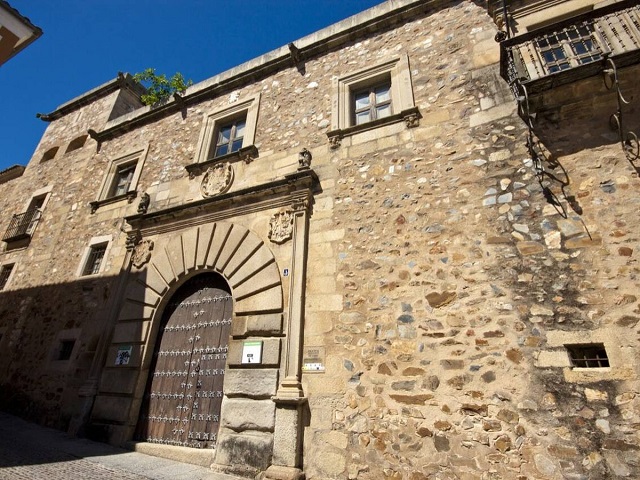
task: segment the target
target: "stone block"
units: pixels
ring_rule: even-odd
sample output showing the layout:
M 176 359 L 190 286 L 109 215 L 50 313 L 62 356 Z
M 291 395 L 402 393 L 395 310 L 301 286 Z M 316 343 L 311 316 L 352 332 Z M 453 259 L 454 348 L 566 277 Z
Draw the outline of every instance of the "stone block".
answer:
M 138 370 L 128 369 L 123 369 L 105 368 L 100 378 L 99 391 L 107 393 L 133 394 L 138 380 Z
M 311 294 L 307 296 L 307 310 L 311 312 L 328 311 L 342 311 L 343 307 L 343 299 L 342 295 L 336 294 Z
M 273 435 L 266 433 L 245 433 L 241 434 L 231 433 L 221 433 L 218 437 L 216 449 L 215 463 L 219 465 L 234 466 L 240 465 L 250 467 L 258 471 L 265 470 L 271 462 L 273 447 Z
M 95 399 L 91 416 L 92 421 L 103 422 L 110 422 L 124 423 L 128 418 L 129 409 L 131 405 L 131 398 L 127 396 L 115 396 L 111 395 L 107 396 L 102 395 L 98 395 Z
M 227 398 L 223 400 L 221 415 L 221 422 L 220 426 L 238 432 L 249 430 L 265 432 L 273 432 L 275 424 L 275 404 L 271 399 L 263 400 L 240 398 Z
M 198 235 L 196 251 L 195 258 L 195 263 L 197 267 L 204 267 L 206 262 L 206 258 L 211 240 L 212 240 L 214 224 L 207 224 L 198 227 Z
M 115 343 L 142 343 L 146 342 L 149 329 L 151 322 L 147 321 L 134 321 L 130 322 L 118 322 L 115 327 L 112 342 Z
M 279 338 L 267 338 L 265 339 L 250 339 L 253 340 L 260 340 L 263 342 L 262 355 L 262 360 L 260 366 L 278 366 L 280 361 L 280 350 L 281 342 Z M 243 342 L 246 340 L 232 340 L 229 342 L 228 363 L 231 366 L 238 366 L 242 365 L 242 356 Z
M 262 312 L 282 311 L 283 307 L 282 288 L 279 284 L 262 291 L 255 290 L 247 293 L 248 296 L 242 298 L 236 299 L 235 312 L 237 315 L 246 314 L 256 314 Z
M 283 316 L 280 312 L 276 314 L 253 315 L 236 317 L 232 325 L 232 336 L 239 336 L 254 335 L 257 336 L 261 335 L 268 336 L 282 334 Z
M 224 386 L 224 392 L 228 397 L 243 396 L 259 398 L 267 398 L 275 395 L 277 389 L 278 375 L 278 370 L 274 369 L 236 369 L 228 368 L 225 373 Z
M 596 247 L 602 245 L 602 239 L 599 234 L 595 233 L 590 236 L 588 235 L 582 235 L 568 239 L 565 243 L 565 247 L 570 249 L 581 248 Z
M 545 249 L 544 245 L 537 242 L 531 241 L 522 241 L 516 243 L 516 246 L 521 255 L 526 256 L 544 253 Z
M 244 280 L 247 274 L 253 274 L 266 263 L 272 260 L 272 255 L 268 248 L 265 247 L 263 241 L 256 235 L 247 235 L 234 252 L 232 257 L 228 261 L 223 272 L 226 277 L 229 278 L 232 284 L 241 279 Z M 235 273 L 242 269 L 242 274 L 235 278 Z M 254 256 L 257 257 L 255 261 L 252 260 Z
M 236 283 L 235 280 L 231 282 L 235 298 L 242 298 L 254 295 L 266 287 L 279 286 L 280 282 L 280 276 L 278 267 L 275 263 L 271 263 L 266 267 L 256 272 L 253 272 L 250 281 L 245 281 L 240 284 Z
M 119 313 L 119 317 L 118 318 L 120 321 L 135 320 L 151 319 L 151 318 L 155 312 L 155 308 L 125 300 Z
M 213 231 L 213 237 L 210 242 L 209 249 L 205 263 L 205 265 L 211 267 L 215 266 L 221 251 L 226 241 L 228 235 L 231 229 L 231 224 L 224 222 L 217 222 Z
M 153 268 L 147 268 L 144 272 L 144 281 L 148 288 L 152 289 L 159 295 L 163 294 L 168 290 L 168 286 L 164 278 Z

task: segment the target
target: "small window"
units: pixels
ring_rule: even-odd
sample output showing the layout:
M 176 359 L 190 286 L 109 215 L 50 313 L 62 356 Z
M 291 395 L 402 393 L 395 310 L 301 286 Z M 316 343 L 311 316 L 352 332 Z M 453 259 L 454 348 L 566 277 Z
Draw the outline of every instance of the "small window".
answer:
M 136 162 L 117 166 L 109 193 L 109 197 L 124 195 L 129 192 L 131 186 L 137 163 Z
M 65 153 L 68 153 L 74 151 L 83 147 L 86 141 L 87 137 L 87 135 L 83 135 L 81 136 L 76 138 L 70 142 L 67 148 Z
M 404 54 L 399 57 L 358 72 L 334 79 L 332 100 L 331 129 L 327 134 L 332 148 L 337 148 L 344 137 L 378 127 L 404 121 L 409 128 L 418 126 L 421 115 L 415 104 L 413 93 L 408 55 Z
M 93 275 L 99 273 L 101 268 L 103 259 L 105 255 L 107 247 L 107 243 L 100 243 L 102 244 L 91 245 L 89 253 L 87 259 L 82 272 L 82 276 Z
M 59 350 L 58 351 L 57 360 L 70 360 L 75 344 L 75 340 L 71 339 L 60 340 Z
M 242 117 L 228 123 L 225 123 L 219 126 L 214 137 L 215 142 L 210 149 L 210 153 L 213 152 L 213 158 L 217 158 L 237 151 L 242 148 L 246 127 L 246 115 L 243 115 Z
M 43 208 L 47 195 L 42 195 L 37 197 L 33 197 L 27 210 L 29 220 L 29 224 L 27 227 L 27 234 L 32 235 L 42 215 Z
M 3 290 L 7 284 L 14 267 L 14 264 L 6 264 L 1 267 L 0 268 L 0 290 Z
M 250 157 L 254 159 L 257 155 L 257 150 L 254 146 L 260 99 L 260 94 L 238 100 L 236 95 L 232 95 L 229 100 L 230 105 L 211 112 L 205 115 L 202 129 L 198 143 L 196 157 L 196 163 L 185 167 L 191 172 L 190 168 L 203 164 L 234 153 L 240 158 Z
M 603 344 L 579 344 L 575 345 L 564 345 L 567 350 L 573 367 L 584 368 L 595 368 L 610 367 L 609 362 L 605 348 Z
M 90 203 L 92 214 L 101 206 L 112 203 L 116 203 L 126 198 L 131 204 L 138 194 L 138 190 L 139 182 L 149 146 L 133 152 L 118 158 L 114 160 L 110 160 L 99 192 L 96 199 Z
M 43 155 L 41 159 L 41 162 L 45 162 L 53 159 L 56 155 L 60 147 L 56 146 L 55 146 L 46 151 Z
M 391 99 L 391 85 L 390 80 L 386 80 L 380 84 L 371 86 L 354 92 L 352 109 L 354 113 L 353 124 L 358 125 L 382 118 L 390 116 L 392 112 Z

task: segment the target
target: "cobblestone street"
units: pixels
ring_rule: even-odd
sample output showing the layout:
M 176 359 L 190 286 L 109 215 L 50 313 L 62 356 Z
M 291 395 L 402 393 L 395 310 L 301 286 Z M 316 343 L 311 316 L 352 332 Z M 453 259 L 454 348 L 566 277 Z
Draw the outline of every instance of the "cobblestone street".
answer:
M 80 479 L 103 480 L 236 480 L 236 477 L 215 473 L 204 467 L 182 463 L 116 448 L 105 444 L 70 437 L 63 432 L 41 427 L 4 413 L 0 413 L 0 480 L 59 480 Z

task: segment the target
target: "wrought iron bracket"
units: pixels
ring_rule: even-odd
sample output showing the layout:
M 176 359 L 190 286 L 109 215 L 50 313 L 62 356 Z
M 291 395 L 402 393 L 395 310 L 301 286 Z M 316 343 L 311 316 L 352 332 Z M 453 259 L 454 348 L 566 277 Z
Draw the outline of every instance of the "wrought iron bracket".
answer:
M 639 169 L 633 162 L 640 157 L 640 144 L 637 134 L 630 130 L 625 131 L 623 120 L 623 106 L 631 103 L 623 97 L 619 81 L 616 64 L 612 58 L 605 58 L 605 67 L 603 71 L 603 80 L 606 88 L 610 91 L 615 91 L 617 102 L 617 111 L 610 116 L 609 122 L 612 130 L 617 131 L 621 146 L 626 157 L 635 169 Z

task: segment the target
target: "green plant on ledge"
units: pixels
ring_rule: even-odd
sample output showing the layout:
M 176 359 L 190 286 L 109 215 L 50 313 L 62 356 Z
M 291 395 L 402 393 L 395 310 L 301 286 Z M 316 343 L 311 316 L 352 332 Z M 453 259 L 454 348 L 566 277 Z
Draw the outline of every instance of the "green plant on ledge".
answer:
M 176 72 L 171 78 L 167 79 L 165 74 L 157 75 L 154 68 L 147 68 L 142 72 L 134 74 L 133 79 L 145 86 L 147 92 L 141 96 L 142 102 L 146 105 L 154 105 L 169 98 L 175 93 L 183 93 L 187 88 L 193 84 L 192 80 L 185 81 L 184 77 L 180 72 Z

